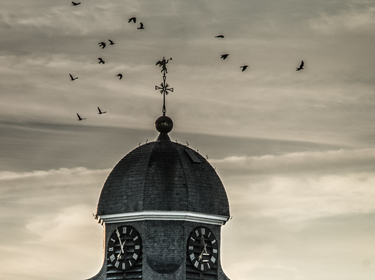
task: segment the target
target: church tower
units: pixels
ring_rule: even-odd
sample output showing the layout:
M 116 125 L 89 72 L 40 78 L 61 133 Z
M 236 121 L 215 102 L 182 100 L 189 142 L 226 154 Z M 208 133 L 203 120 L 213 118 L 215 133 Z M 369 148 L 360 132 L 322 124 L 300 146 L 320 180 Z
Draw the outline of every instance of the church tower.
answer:
M 168 134 L 173 129 L 173 122 L 165 113 L 165 94 L 172 91 L 165 82 L 166 65 L 167 61 L 163 59 L 160 66 L 164 72 L 162 87 L 156 87 L 163 95 L 163 115 L 156 120 L 155 127 L 160 134 L 156 140 L 137 147 L 120 160 L 108 177 L 101 191 L 97 208 L 96 219 L 104 226 L 104 263 L 98 274 L 88 280 L 105 280 L 114 279 L 133 280 L 137 279 L 154 280 L 228 280 L 221 267 L 221 227 L 229 220 L 229 208 L 228 199 L 223 184 L 215 171 L 205 158 L 187 146 L 171 141 Z

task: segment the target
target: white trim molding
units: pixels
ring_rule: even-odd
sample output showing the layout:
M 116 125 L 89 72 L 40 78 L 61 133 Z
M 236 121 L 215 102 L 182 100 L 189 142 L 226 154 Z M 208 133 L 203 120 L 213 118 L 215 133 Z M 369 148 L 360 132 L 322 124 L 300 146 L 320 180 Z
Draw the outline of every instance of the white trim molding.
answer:
M 230 218 L 226 216 L 214 215 L 194 212 L 180 211 L 139 211 L 137 212 L 123 213 L 115 214 L 101 215 L 97 215 L 96 218 L 100 224 L 107 223 L 117 223 L 138 221 L 153 220 L 162 220 L 185 221 L 203 223 L 215 225 L 224 225 Z

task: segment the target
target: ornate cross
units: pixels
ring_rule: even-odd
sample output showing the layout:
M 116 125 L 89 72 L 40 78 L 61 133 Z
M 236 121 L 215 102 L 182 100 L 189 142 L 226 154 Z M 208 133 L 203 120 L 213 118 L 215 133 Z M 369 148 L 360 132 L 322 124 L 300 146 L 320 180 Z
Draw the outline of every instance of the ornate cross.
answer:
M 163 83 L 160 84 L 160 86 L 155 86 L 155 90 L 159 90 L 162 95 L 163 93 L 163 107 L 162 112 L 164 117 L 166 113 L 165 99 L 165 95 L 168 95 L 169 92 L 173 92 L 173 88 L 169 88 L 169 86 L 166 82 L 166 77 L 167 69 L 166 65 L 169 61 L 173 59 L 171 58 L 168 60 L 164 59 L 166 58 L 164 56 L 163 58 L 160 62 L 160 60 L 155 64 L 162 68 L 161 72 L 163 72 Z

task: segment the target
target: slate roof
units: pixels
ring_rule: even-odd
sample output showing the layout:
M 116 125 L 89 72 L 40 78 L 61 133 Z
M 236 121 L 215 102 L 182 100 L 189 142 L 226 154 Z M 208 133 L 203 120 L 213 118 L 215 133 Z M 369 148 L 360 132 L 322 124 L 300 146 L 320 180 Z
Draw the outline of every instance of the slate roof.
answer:
M 171 141 L 166 133 L 161 133 L 158 139 L 136 148 L 119 161 L 108 177 L 102 189 L 97 208 L 97 215 L 102 215 L 156 210 L 167 211 L 187 211 L 225 216 L 229 217 L 229 208 L 228 199 L 223 184 L 215 171 L 205 158 L 195 151 L 186 146 Z

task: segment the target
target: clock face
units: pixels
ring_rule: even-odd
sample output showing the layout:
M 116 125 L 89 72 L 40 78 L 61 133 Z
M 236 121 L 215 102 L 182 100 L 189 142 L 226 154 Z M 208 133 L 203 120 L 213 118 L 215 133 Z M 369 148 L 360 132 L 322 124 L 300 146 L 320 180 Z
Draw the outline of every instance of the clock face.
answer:
M 188 257 L 195 268 L 201 271 L 206 271 L 212 268 L 216 264 L 218 257 L 218 243 L 212 231 L 206 227 L 196 227 L 191 233 L 188 239 L 187 245 L 187 249 Z
M 120 226 L 114 230 L 109 239 L 108 244 L 108 259 L 116 269 L 126 270 L 134 266 L 138 260 L 141 253 L 141 247 L 142 243 L 140 234 L 138 232 L 134 227 L 130 226 Z

